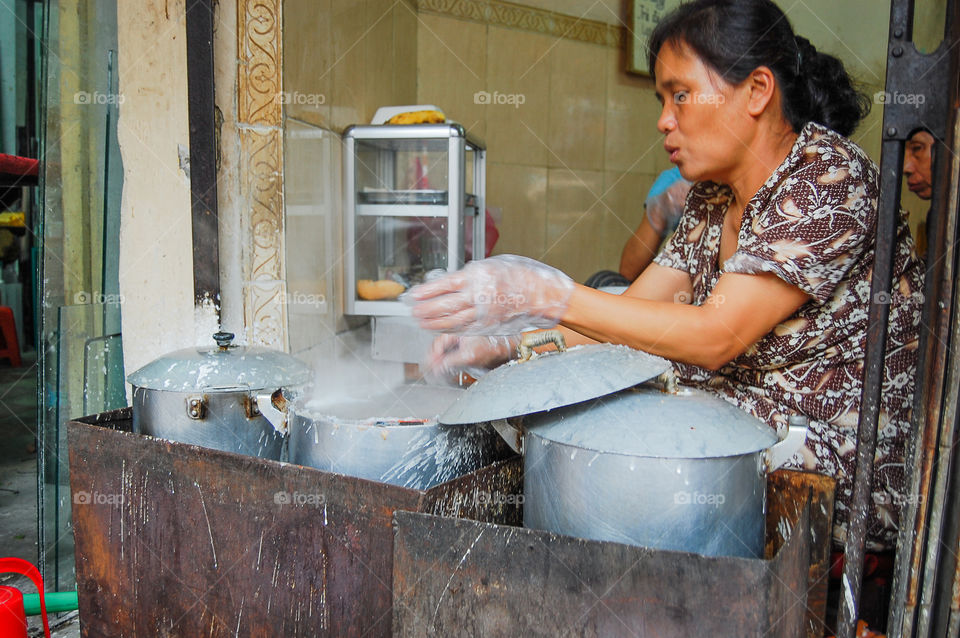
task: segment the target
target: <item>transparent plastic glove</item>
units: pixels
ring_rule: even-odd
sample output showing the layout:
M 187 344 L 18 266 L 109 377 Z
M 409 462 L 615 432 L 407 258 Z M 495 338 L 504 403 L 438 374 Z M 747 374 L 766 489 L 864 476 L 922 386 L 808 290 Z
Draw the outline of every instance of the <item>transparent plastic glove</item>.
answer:
M 470 262 L 461 270 L 412 288 L 404 299 L 413 306 L 412 314 L 424 329 L 467 335 L 514 335 L 526 328 L 550 328 L 555 326 L 566 311 L 574 286 L 573 280 L 557 269 L 531 259 L 515 255 L 502 255 L 482 260 Z
M 423 367 L 427 377 L 432 380 L 450 381 L 463 371 L 477 379 L 490 370 L 510 360 L 515 354 L 521 339 L 520 335 L 506 336 L 458 336 L 450 334 L 441 334 L 433 341 Z
M 662 237 L 675 229 L 682 214 L 687 196 L 692 184 L 681 177 L 678 171 L 665 171 L 654 185 L 645 201 L 646 216 L 651 226 Z

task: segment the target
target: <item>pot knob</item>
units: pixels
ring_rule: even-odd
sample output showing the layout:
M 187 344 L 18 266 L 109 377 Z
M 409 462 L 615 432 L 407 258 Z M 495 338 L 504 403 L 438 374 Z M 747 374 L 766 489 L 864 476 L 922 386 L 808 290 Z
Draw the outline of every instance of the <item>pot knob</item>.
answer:
M 227 350 L 230 346 L 235 336 L 234 333 L 227 332 L 223 331 L 220 331 L 214 334 L 213 333 L 213 338 L 221 350 Z

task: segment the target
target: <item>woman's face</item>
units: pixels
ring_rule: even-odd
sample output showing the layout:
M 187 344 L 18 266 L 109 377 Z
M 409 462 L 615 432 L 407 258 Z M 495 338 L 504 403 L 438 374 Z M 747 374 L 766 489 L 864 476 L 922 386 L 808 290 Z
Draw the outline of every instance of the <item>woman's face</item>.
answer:
M 672 163 L 676 164 L 684 178 L 690 181 L 703 181 L 708 180 L 727 183 L 743 160 L 751 132 L 748 127 L 750 118 L 744 117 L 746 107 L 744 90 L 725 82 L 686 47 L 678 47 L 668 42 L 661 47 L 655 64 L 656 92 L 663 109 L 656 125 L 665 136 L 664 146 Z

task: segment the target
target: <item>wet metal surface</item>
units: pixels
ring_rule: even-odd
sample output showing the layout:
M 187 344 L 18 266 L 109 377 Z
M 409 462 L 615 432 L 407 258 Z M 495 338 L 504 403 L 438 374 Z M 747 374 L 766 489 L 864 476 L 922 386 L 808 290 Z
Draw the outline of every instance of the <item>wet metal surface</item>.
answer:
M 802 477 L 772 501 L 770 551 L 776 552 L 772 559 L 711 558 L 687 553 L 661 551 L 613 543 L 582 540 L 541 531 L 399 511 L 395 514 L 394 633 L 398 636 L 547 636 L 574 635 L 586 637 L 629 636 L 823 636 L 809 631 L 806 605 L 811 563 L 812 534 L 825 534 L 822 541 L 829 547 L 828 521 L 817 512 L 818 524 L 808 524 L 823 501 L 822 494 L 809 501 L 811 489 L 832 489 L 832 484 L 804 483 Z
M 423 492 L 307 468 L 156 439 L 73 421 L 68 425 L 72 490 L 90 492 L 90 502 L 73 506 L 80 608 L 84 636 L 387 636 L 391 635 L 393 544 L 392 515 L 396 509 L 457 515 L 515 524 L 520 518 L 515 496 L 520 490 L 520 458 L 514 458 Z M 131 426 L 129 409 L 99 420 L 105 425 L 126 430 Z

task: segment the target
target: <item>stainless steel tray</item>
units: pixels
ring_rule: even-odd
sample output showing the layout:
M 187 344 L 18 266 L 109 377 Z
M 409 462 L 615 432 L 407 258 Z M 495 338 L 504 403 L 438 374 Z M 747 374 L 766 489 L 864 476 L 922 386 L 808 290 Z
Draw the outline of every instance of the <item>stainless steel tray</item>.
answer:
M 365 190 L 357 193 L 358 204 L 385 205 L 446 205 L 448 201 L 448 192 L 444 190 L 435 190 L 420 189 L 416 190 Z

